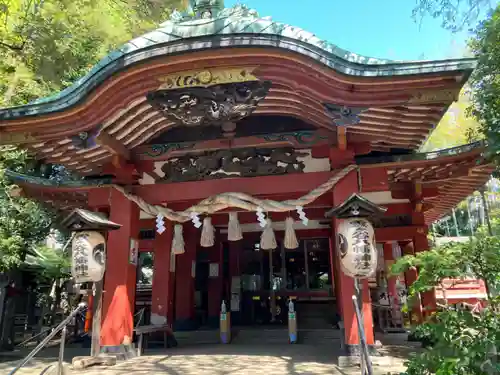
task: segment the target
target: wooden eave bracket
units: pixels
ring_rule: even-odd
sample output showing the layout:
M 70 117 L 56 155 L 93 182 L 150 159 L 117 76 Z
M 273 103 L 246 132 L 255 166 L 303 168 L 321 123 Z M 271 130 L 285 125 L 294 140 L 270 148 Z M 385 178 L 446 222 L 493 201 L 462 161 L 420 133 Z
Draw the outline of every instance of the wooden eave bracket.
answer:
M 102 130 L 96 138 L 96 142 L 108 151 L 114 155 L 117 155 L 127 161 L 131 159 L 131 155 L 130 152 L 123 143 L 113 137 L 106 132 Z

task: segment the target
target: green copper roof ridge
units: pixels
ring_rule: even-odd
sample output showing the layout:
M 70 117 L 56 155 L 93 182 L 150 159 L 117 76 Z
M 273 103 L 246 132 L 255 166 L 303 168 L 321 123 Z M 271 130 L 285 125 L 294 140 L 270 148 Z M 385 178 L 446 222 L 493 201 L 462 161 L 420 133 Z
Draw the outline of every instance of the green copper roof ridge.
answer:
M 118 71 L 151 58 L 208 49 L 252 46 L 285 49 L 311 57 L 323 64 L 346 75 L 361 76 L 385 76 L 440 72 L 458 70 L 472 70 L 475 65 L 475 59 L 468 58 L 431 61 L 399 61 L 379 59 L 355 54 L 319 38 L 300 28 L 273 21 L 268 17 L 260 18 L 256 12 L 240 5 L 230 8 L 223 9 L 215 18 L 205 19 L 184 18 L 179 21 L 168 21 L 163 23 L 156 29 L 126 43 L 119 48 L 111 52 L 98 63 L 84 76 L 75 81 L 72 85 L 54 95 L 38 99 L 26 105 L 0 110 L 0 119 L 6 119 L 61 111 L 75 105 L 107 78 Z
M 419 152 L 403 155 L 378 156 L 364 156 L 356 157 L 356 163 L 359 165 L 366 165 L 382 163 L 396 163 L 414 161 L 428 161 L 442 158 L 455 156 L 467 153 L 477 149 L 486 148 L 488 144 L 485 140 L 481 140 L 448 148 L 426 152 Z

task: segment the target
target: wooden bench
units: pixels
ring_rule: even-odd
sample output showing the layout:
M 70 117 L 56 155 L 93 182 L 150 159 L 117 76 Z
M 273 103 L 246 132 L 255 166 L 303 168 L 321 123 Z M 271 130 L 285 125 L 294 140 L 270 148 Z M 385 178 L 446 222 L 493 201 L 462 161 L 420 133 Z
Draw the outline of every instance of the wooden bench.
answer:
M 173 336 L 173 332 L 171 328 L 167 325 L 145 325 L 134 328 L 134 333 L 139 336 L 138 342 L 138 346 L 137 350 L 138 356 L 141 356 L 144 350 L 145 344 L 144 335 L 148 335 L 154 332 L 163 332 L 164 338 L 164 347 L 167 348 L 168 346 L 168 337 L 169 335 Z

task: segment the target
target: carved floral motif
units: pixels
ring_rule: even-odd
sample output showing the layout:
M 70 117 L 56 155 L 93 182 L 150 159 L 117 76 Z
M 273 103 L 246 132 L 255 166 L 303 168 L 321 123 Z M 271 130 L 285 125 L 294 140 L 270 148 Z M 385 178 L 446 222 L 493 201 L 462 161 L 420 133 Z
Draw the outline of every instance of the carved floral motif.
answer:
M 188 155 L 173 159 L 164 164 L 161 169 L 165 174 L 162 180 L 168 182 L 194 181 L 221 178 L 233 176 L 249 177 L 278 174 L 297 173 L 302 173 L 305 167 L 304 163 L 297 158 L 307 156 L 307 154 L 287 148 L 285 149 L 253 149 L 223 150 L 206 153 L 202 155 Z

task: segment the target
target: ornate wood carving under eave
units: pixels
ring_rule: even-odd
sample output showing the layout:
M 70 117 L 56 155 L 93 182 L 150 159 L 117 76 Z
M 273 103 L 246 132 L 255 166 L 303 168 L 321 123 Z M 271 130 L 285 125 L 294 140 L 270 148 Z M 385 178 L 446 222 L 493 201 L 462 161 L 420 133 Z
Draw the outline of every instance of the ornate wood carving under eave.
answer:
M 289 148 L 283 149 L 253 149 L 225 150 L 210 152 L 200 155 L 187 155 L 177 158 L 165 163 L 161 168 L 164 175 L 160 181 L 169 182 L 175 182 L 196 181 L 229 177 L 249 177 L 284 174 L 291 173 L 302 173 L 305 167 L 305 163 L 298 158 L 308 156 L 308 153 L 303 153 Z
M 410 98 L 407 103 L 410 104 L 418 104 L 441 103 L 451 103 L 458 100 L 460 89 L 444 90 L 428 90 L 415 92 Z
M 249 81 L 217 85 L 208 87 L 193 87 L 170 90 L 160 90 L 147 94 L 147 101 L 167 118 L 177 124 L 187 126 L 196 126 L 214 124 L 222 126 L 235 122 L 250 115 L 254 111 L 261 100 L 265 98 L 271 86 L 271 81 Z
M 325 109 L 333 121 L 336 126 L 343 127 L 358 124 L 361 120 L 359 115 L 368 110 L 370 108 L 364 107 L 350 107 L 329 103 L 323 103 Z
M 207 69 L 201 71 L 197 70 L 180 72 L 168 75 L 159 79 L 162 83 L 158 90 L 169 90 L 190 88 L 197 87 L 207 87 L 215 85 L 258 81 L 258 78 L 252 73 L 257 67 L 231 68 L 222 67 L 220 68 Z
M 290 146 L 294 148 L 303 148 L 322 145 L 333 144 L 335 141 L 335 133 L 320 129 L 315 131 L 309 130 L 288 132 L 284 133 L 276 133 L 236 138 L 230 140 L 226 139 L 219 139 L 194 142 L 177 142 L 157 144 L 145 145 L 138 147 L 134 152 L 135 157 L 140 160 L 167 160 L 168 158 L 181 156 L 194 151 L 205 151 L 225 149 L 238 149 L 258 146 L 263 148 L 272 147 L 283 147 Z

